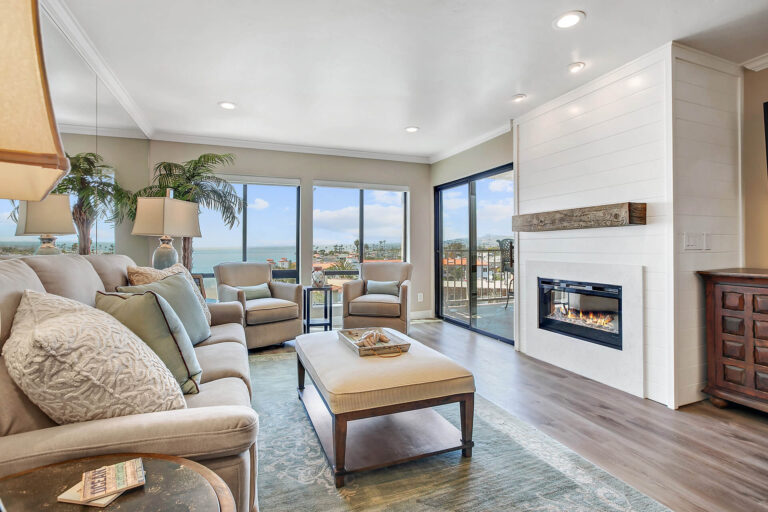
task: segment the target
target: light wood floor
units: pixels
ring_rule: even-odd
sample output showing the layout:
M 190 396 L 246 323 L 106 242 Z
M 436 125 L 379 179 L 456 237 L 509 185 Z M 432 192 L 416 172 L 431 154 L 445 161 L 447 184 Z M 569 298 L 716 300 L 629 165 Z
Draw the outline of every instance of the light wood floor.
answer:
M 652 401 L 641 399 L 521 354 L 506 344 L 444 322 L 429 322 L 413 324 L 411 336 L 461 363 L 473 371 L 480 394 L 554 438 L 605 470 L 676 511 L 753 511 L 768 510 L 768 414 L 736 406 L 721 410 L 706 402 L 689 405 L 675 411 Z
M 768 414 L 737 406 L 721 410 L 704 401 L 675 411 L 654 402 L 638 398 L 516 352 L 512 346 L 444 322 L 414 322 L 411 336 L 468 367 L 475 375 L 478 393 L 567 446 L 601 468 L 676 511 L 768 511 Z M 290 343 L 281 350 L 293 350 Z

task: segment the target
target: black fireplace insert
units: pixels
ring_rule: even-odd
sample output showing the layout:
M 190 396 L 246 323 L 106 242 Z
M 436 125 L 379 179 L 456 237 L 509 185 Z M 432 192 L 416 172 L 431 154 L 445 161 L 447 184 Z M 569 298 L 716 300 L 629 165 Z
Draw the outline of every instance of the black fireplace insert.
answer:
M 538 277 L 539 299 L 539 328 L 620 350 L 622 349 L 622 286 L 544 278 Z

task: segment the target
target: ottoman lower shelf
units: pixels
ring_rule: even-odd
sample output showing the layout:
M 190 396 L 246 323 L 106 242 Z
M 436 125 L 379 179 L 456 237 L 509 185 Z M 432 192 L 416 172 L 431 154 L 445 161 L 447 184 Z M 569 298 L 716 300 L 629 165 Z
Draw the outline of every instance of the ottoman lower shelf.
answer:
M 471 448 L 473 442 L 463 443 L 461 439 L 461 432 L 435 410 L 427 408 L 355 420 L 348 423 L 346 442 L 346 460 L 343 474 L 347 474 L 381 468 L 451 451 Z M 331 414 L 314 386 L 309 385 L 299 394 L 332 469 L 334 465 L 333 432 L 333 423 Z

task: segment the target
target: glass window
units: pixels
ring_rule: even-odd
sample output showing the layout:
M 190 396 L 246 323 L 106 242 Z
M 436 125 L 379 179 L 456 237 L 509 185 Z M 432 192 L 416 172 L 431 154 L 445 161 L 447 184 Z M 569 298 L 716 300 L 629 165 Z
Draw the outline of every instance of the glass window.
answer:
M 297 187 L 293 186 L 259 185 L 248 184 L 246 193 L 247 207 L 247 261 L 272 263 L 276 275 L 280 275 L 280 270 L 296 270 L 298 258 L 296 237 L 297 231 Z M 295 282 L 296 277 L 286 279 Z
M 405 192 L 376 190 L 365 190 L 363 197 L 363 219 L 364 261 L 404 261 L 404 238 L 405 223 L 404 206 Z

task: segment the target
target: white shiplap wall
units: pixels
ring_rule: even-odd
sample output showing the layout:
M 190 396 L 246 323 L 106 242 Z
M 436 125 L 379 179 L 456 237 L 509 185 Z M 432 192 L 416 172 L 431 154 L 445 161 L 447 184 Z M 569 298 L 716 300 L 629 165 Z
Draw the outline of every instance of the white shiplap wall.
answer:
M 674 46 L 672 54 L 673 72 L 674 167 L 675 281 L 675 402 L 678 406 L 700 400 L 705 396 L 700 392 L 706 381 L 705 317 L 702 285 L 695 270 L 742 266 L 742 216 L 740 190 L 740 143 L 742 74 L 740 66 L 690 49 Z M 711 234 L 711 249 L 703 251 L 684 251 L 684 232 Z
M 669 403 L 670 357 L 674 334 L 668 327 L 668 311 L 672 306 L 672 292 L 670 284 L 672 225 L 671 198 L 668 191 L 666 104 L 669 48 L 663 48 L 618 69 L 516 120 L 518 134 L 519 214 L 629 201 L 648 203 L 647 225 L 604 229 L 519 233 L 520 284 L 527 282 L 526 261 L 558 261 L 582 263 L 637 265 L 644 267 L 645 365 L 645 396 L 664 403 Z M 522 312 L 520 329 L 521 351 L 526 352 L 526 345 L 536 342 L 537 325 L 527 325 Z M 536 297 L 520 296 L 521 308 L 536 307 Z M 571 370 L 586 374 L 574 365 Z
M 738 265 L 741 257 L 738 143 L 740 82 L 738 66 L 676 44 L 671 43 L 538 108 L 515 121 L 518 182 L 519 214 L 628 201 L 648 203 L 647 226 L 518 234 L 518 283 L 527 283 L 526 261 L 537 261 L 638 265 L 644 268 L 644 396 L 672 407 L 699 400 L 704 361 L 702 296 L 694 270 Z M 522 311 L 519 316 L 519 349 L 525 353 L 536 340 L 537 325 L 527 325 L 525 310 L 537 307 L 537 297 L 527 297 L 523 285 L 517 290 Z M 682 231 L 712 232 L 712 251 L 683 252 Z

